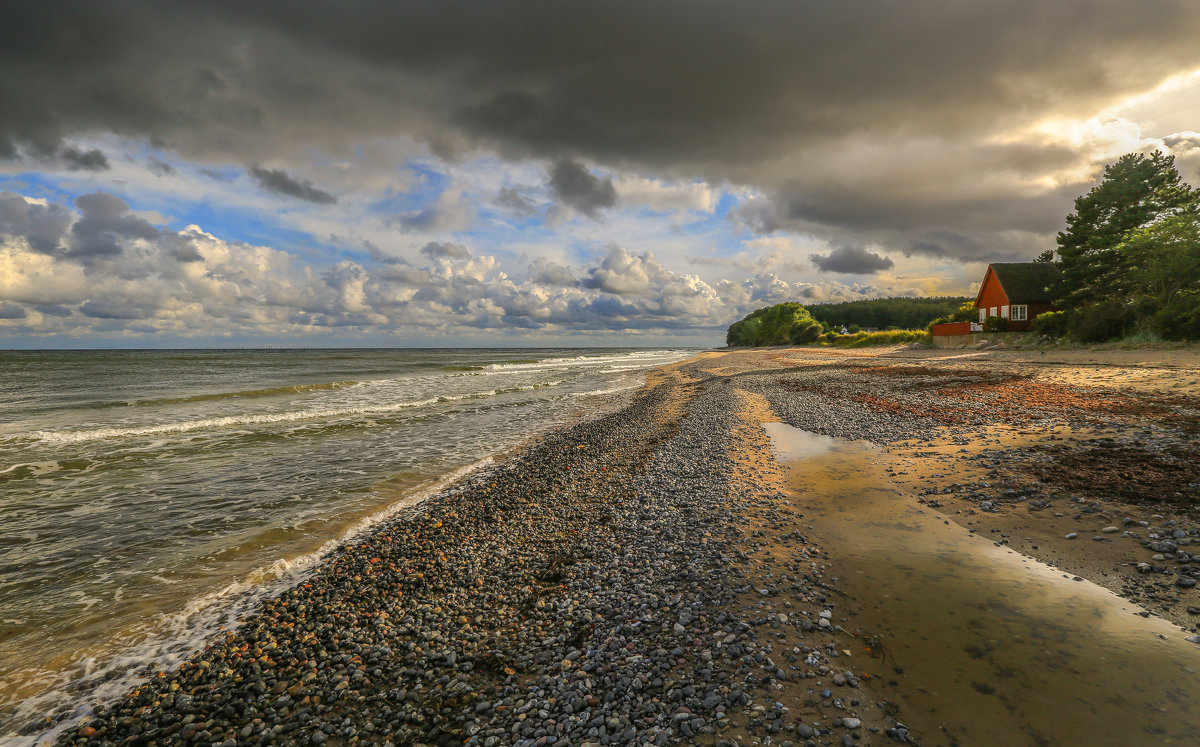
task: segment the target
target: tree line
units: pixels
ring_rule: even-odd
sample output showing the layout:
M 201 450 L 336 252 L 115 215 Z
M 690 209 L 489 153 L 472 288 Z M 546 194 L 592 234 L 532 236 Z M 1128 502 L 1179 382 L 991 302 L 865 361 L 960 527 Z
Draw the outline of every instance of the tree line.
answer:
M 908 329 L 924 329 L 934 319 L 953 312 L 964 303 L 970 304 L 971 300 L 964 297 L 901 297 L 868 299 L 806 307 L 796 302 L 788 302 L 758 309 L 729 327 L 726 341 L 729 346 L 768 346 L 809 343 L 822 338 L 832 340 L 843 330 L 855 334 L 865 327 L 885 330 Z
M 966 297 L 952 296 L 932 297 L 895 297 L 857 300 L 830 304 L 810 305 L 808 309 L 813 318 L 829 328 L 845 328 L 857 332 L 859 328 L 894 329 L 924 329 L 932 320 L 951 314 L 962 304 L 974 300 Z

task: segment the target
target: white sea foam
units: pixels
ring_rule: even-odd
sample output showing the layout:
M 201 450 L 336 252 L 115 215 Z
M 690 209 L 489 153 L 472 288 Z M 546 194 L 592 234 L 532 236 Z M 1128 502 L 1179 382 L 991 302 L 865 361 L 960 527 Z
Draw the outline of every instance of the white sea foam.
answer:
M 581 392 L 572 393 L 571 397 L 585 397 L 596 396 L 615 393 L 629 390 L 639 388 L 642 384 L 633 384 L 631 385 L 605 389 Z
M 300 420 L 329 418 L 353 415 L 387 413 L 436 403 L 440 398 L 431 398 L 423 400 L 366 406 L 238 415 L 124 428 L 114 427 L 77 431 L 38 431 L 31 434 L 35 439 L 51 443 L 72 443 L 126 437 L 136 437 L 189 432 L 200 430 L 296 421 Z
M 396 470 L 410 468 L 403 441 L 410 427 L 420 434 L 427 413 L 442 413 L 441 404 L 473 399 L 471 406 L 448 404 L 443 409 L 461 411 L 458 426 L 470 428 L 476 415 L 493 424 L 506 413 L 491 411 L 491 404 L 538 403 L 498 437 L 502 445 L 533 434 L 539 424 L 549 426 L 577 411 L 576 398 L 601 397 L 636 389 L 646 369 L 686 358 L 690 352 L 662 350 L 613 353 L 593 350 L 584 355 L 548 358 L 526 363 L 499 363 L 492 369 L 403 376 L 374 370 L 355 377 L 358 383 L 293 391 L 281 387 L 279 397 L 177 398 L 181 407 L 127 410 L 99 419 L 56 413 L 56 418 L 27 417 L 7 424 L 0 440 L 0 453 L 10 462 L 17 457 L 33 470 L 64 471 L 54 479 L 73 480 L 82 475 L 116 475 L 108 455 L 129 460 L 121 466 L 136 473 L 147 460 L 185 444 L 221 467 L 245 453 L 214 437 L 228 434 L 301 432 L 314 434 L 313 448 L 325 444 L 315 437 L 334 425 L 333 457 L 351 435 L 340 429 L 375 422 L 390 426 L 370 433 L 370 439 L 381 440 L 379 451 L 366 450 L 351 461 L 358 468 L 378 454 L 396 460 Z M 21 702 L 14 718 L 11 699 L 0 698 L 6 713 L 0 733 L 16 724 L 26 724 L 49 713 L 70 713 L 76 704 L 116 698 L 136 683 L 147 665 L 174 666 L 223 625 L 230 628 L 262 599 L 304 580 L 330 551 L 490 462 L 485 460 L 450 474 L 418 492 L 409 491 L 389 505 L 307 554 L 295 555 L 299 550 L 260 548 L 281 558 L 253 569 L 237 564 L 237 583 L 215 576 L 208 582 L 222 585 L 169 614 L 164 612 L 138 620 L 123 617 L 109 636 L 78 650 L 74 664 L 61 665 L 72 654 L 64 653 L 51 668 L 41 660 L 31 661 L 20 692 L 38 694 Z M 131 570 L 117 563 L 113 581 L 106 582 L 104 599 L 118 599 L 124 587 L 110 588 L 127 575 L 144 586 L 139 576 L 146 568 Z M 278 515 L 270 526 L 309 536 L 301 515 Z M 184 513 L 171 518 L 182 532 L 193 533 L 208 518 Z M 41 477 L 10 463 L 0 465 L 0 478 L 7 481 Z M 108 516 L 128 505 L 124 491 L 108 490 L 105 495 L 122 496 L 112 509 L 92 500 L 85 505 Z M 313 490 L 339 479 L 343 468 L 337 465 L 316 476 Z M 77 469 L 78 460 L 62 460 L 67 450 L 96 460 L 96 469 Z M 344 478 L 360 499 L 372 477 Z M 460 458 L 490 447 L 470 444 L 449 449 Z M 76 712 L 53 732 L 62 733 L 86 714 Z M 163 566 L 158 580 L 170 580 L 180 568 Z M 224 527 L 205 527 L 199 534 L 215 532 L 213 542 L 222 539 Z M 230 535 L 224 549 L 241 541 Z M 620 401 L 615 397 L 590 409 Z M 546 393 L 521 394 L 551 387 Z M 420 443 L 421 454 L 432 448 Z M 54 736 L 41 734 L 36 743 Z M 250 395 L 261 392 L 247 385 Z
M 480 392 L 470 392 L 457 395 L 444 395 L 417 400 L 382 404 L 237 415 L 131 427 L 113 427 L 76 431 L 37 431 L 29 434 L 29 439 L 56 444 L 76 443 L 107 439 L 144 437 L 246 426 L 369 415 L 385 414 L 442 403 L 492 397 L 500 394 L 548 388 L 562 384 L 561 380 L 493 389 Z
M 662 350 L 658 351 L 642 351 L 594 356 L 585 355 L 569 357 L 546 358 L 533 363 L 498 363 L 487 366 L 482 373 L 488 374 L 507 373 L 517 371 L 529 371 L 583 367 L 608 366 L 615 363 L 645 360 L 645 364 L 635 367 L 640 368 L 663 364 L 673 359 L 681 359 L 684 355 L 676 351 Z
M 86 655 L 76 662 L 73 673 L 46 672 L 33 675 L 33 679 L 56 680 L 58 685 L 18 704 L 14 711 L 19 720 L 28 720 L 76 702 L 106 702 L 115 700 L 144 678 L 139 674 L 154 664 L 167 669 L 176 666 L 222 627 L 232 629 L 237 627 L 239 617 L 260 600 L 304 581 L 322 560 L 339 547 L 366 533 L 375 527 L 448 488 L 456 482 L 491 465 L 494 459 L 487 457 L 452 471 L 357 522 L 335 539 L 328 540 L 314 551 L 256 568 L 243 578 L 192 600 L 180 611 L 157 615 L 151 626 L 153 633 L 147 636 L 145 629 L 126 634 L 131 643 L 123 652 L 104 661 Z M 51 745 L 62 734 L 90 715 L 90 709 L 77 709 L 75 713 L 41 733 L 19 738 L 0 735 L 0 744 Z M 81 698 L 76 686 L 82 683 L 88 695 Z M 121 671 L 121 676 L 108 677 L 110 671 Z

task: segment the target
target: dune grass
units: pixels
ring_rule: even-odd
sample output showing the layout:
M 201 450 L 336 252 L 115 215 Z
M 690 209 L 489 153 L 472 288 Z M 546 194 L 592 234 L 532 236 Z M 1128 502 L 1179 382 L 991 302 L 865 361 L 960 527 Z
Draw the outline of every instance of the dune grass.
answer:
M 894 345 L 915 342 L 930 343 L 931 339 L 930 332 L 923 330 L 887 330 L 889 331 L 864 332 L 823 338 L 823 344 L 831 346 L 853 348 Z

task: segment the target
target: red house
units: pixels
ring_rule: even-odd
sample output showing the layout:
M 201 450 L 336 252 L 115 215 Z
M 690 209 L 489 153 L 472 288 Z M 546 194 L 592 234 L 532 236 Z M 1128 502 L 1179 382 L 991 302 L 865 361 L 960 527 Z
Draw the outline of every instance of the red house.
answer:
M 1009 319 L 1008 329 L 1014 331 L 1029 330 L 1032 322 L 1039 314 L 1053 310 L 1050 286 L 1058 279 L 1058 268 L 1049 262 L 1029 262 L 1025 263 L 993 263 L 989 265 L 974 304 L 979 316 L 979 322 L 984 322 L 989 316 Z

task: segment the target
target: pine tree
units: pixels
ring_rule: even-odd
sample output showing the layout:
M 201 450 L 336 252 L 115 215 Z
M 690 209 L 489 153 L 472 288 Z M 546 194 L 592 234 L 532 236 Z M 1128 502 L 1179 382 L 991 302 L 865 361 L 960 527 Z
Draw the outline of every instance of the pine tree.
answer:
M 1055 289 L 1059 305 L 1070 308 L 1096 303 L 1109 303 L 1129 296 L 1129 268 L 1121 246 L 1130 233 L 1196 204 L 1197 193 L 1181 180 L 1172 156 L 1157 151 L 1149 156 L 1135 153 L 1125 155 L 1105 168 L 1101 182 L 1075 201 L 1075 211 L 1066 217 L 1067 229 L 1057 235 L 1058 263 L 1062 279 Z

